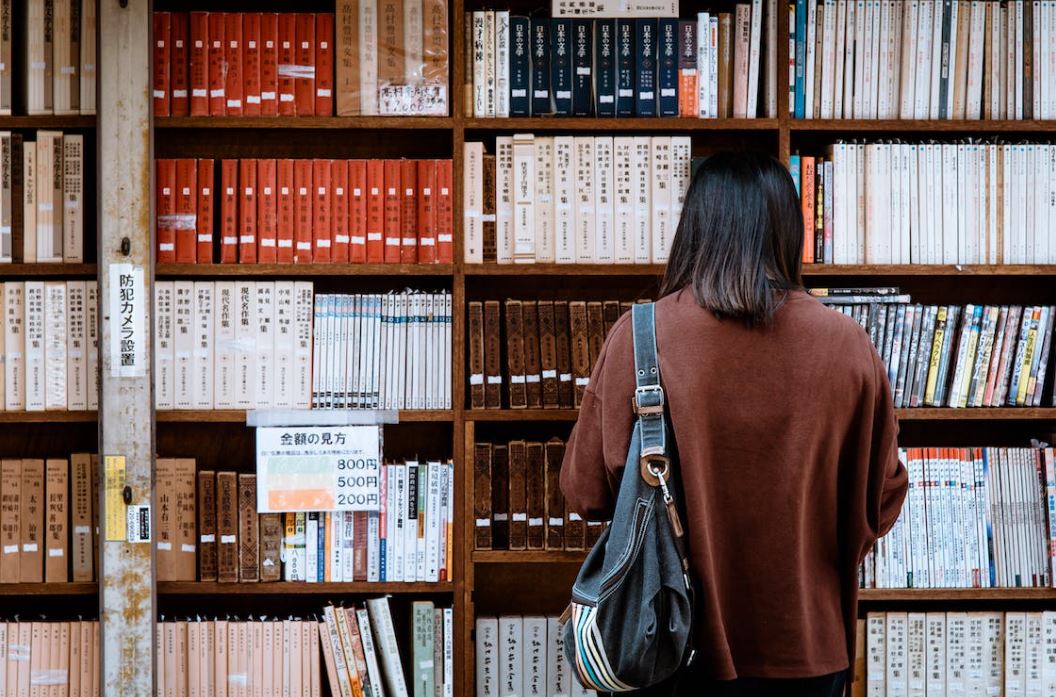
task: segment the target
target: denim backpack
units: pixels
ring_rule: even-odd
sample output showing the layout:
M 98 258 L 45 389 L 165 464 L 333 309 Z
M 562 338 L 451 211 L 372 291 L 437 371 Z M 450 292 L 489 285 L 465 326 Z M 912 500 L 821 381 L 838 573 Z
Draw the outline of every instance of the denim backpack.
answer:
M 589 553 L 577 575 L 563 633 L 565 654 L 584 687 L 603 692 L 626 692 L 656 686 L 692 660 L 692 626 L 693 601 L 685 539 L 675 488 L 677 456 L 665 413 L 664 391 L 660 383 L 656 344 L 653 304 L 635 304 L 632 309 L 636 387 L 632 405 L 637 417 L 611 523 Z

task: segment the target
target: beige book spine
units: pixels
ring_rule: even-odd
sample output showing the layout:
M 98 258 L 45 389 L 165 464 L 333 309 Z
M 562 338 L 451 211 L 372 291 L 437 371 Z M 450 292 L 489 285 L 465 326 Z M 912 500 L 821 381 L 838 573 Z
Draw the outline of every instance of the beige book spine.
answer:
M 45 581 L 51 583 L 69 581 L 68 542 L 68 494 L 69 462 L 64 459 L 47 459 L 46 464 L 46 522 L 47 526 L 45 546 Z
M 359 47 L 359 0 L 336 0 L 336 68 L 335 91 L 336 111 L 337 116 L 355 116 L 361 113 Z
M 97 19 L 97 0 L 82 0 L 81 9 L 80 73 L 80 95 L 79 105 L 81 115 L 94 115 L 96 111 L 96 81 L 97 47 L 96 31 Z
M 23 145 L 23 261 L 27 263 L 34 263 L 38 261 L 37 254 L 38 239 L 37 206 L 37 159 L 36 142 L 27 140 Z
M 45 465 L 43 460 L 35 459 L 22 460 L 21 485 L 21 508 L 20 519 L 21 545 L 19 558 L 20 582 L 43 582 L 43 538 L 44 488 Z
M 84 152 L 83 135 L 72 134 L 63 136 L 62 141 L 63 156 L 62 161 L 62 255 L 64 263 L 82 263 L 84 259 L 84 245 L 83 190 L 84 174 L 83 170 Z

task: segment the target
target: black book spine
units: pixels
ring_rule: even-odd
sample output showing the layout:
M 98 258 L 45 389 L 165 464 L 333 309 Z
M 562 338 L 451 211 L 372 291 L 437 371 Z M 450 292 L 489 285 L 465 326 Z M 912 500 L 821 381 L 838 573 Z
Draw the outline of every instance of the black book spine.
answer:
M 951 36 L 951 25 L 953 6 L 953 0 L 943 0 L 942 7 L 942 20 L 939 95 L 939 119 L 950 118 L 947 107 L 950 84 L 950 77 L 954 68 L 950 63 L 951 46 L 950 42 Z
M 572 114 L 572 71 L 571 48 L 571 20 L 554 18 L 551 25 L 551 81 L 554 98 L 554 113 L 562 115 Z
M 597 116 L 616 116 L 616 21 L 611 19 L 598 19 L 595 24 L 596 39 L 594 68 L 595 74 L 595 108 Z
M 635 109 L 635 67 L 636 63 L 635 38 L 635 27 L 634 20 L 617 20 L 616 30 L 617 34 L 616 83 L 616 116 L 633 116 Z
M 553 110 L 550 87 L 551 83 L 550 54 L 550 19 L 546 17 L 531 19 L 531 31 L 532 35 L 531 58 L 532 71 L 531 82 L 531 115 L 551 114 Z
M 510 116 L 528 116 L 530 112 L 530 98 L 529 94 L 531 77 L 530 42 L 530 28 L 528 16 L 510 16 Z
M 636 19 L 636 27 L 635 46 L 636 50 L 635 107 L 635 115 L 640 117 L 657 116 L 657 95 L 656 91 L 657 75 L 657 19 Z
M 679 23 L 677 19 L 659 19 L 658 70 L 659 115 L 665 117 L 678 116 L 678 74 L 679 46 L 678 35 Z
M 580 116 L 589 116 L 593 114 L 593 21 L 588 19 L 572 20 L 573 44 L 572 59 L 573 71 L 572 114 Z

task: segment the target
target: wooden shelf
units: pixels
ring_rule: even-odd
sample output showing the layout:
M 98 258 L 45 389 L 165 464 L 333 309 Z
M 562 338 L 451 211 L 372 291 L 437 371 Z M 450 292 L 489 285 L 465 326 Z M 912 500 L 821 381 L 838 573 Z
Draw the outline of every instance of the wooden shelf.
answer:
M 466 421 L 492 422 L 507 421 L 574 421 L 578 416 L 578 409 L 507 409 L 471 410 L 467 409 L 464 413 Z
M 793 119 L 787 118 L 782 120 L 792 133 L 801 132 L 901 132 L 905 133 L 920 132 L 934 132 L 969 133 L 974 134 L 1007 132 L 1011 133 L 1038 132 L 1050 133 L 1056 129 L 1056 121 L 1024 120 L 902 120 L 894 119 L 874 120 L 852 119 Z
M 273 130 L 363 130 L 406 129 L 410 130 L 433 129 L 451 129 L 453 125 L 452 117 L 398 116 L 362 116 L 350 117 L 324 116 L 240 117 L 231 117 L 197 116 L 195 117 L 155 117 L 154 126 L 158 129 L 250 129 Z
M 93 582 L 69 582 L 65 583 L 0 583 L 0 596 L 79 596 L 94 595 L 98 593 L 98 584 Z
M 455 267 L 450 264 L 189 264 L 158 264 L 156 271 L 157 277 L 227 277 L 250 278 L 283 276 L 300 277 L 350 276 L 451 276 Z
M 246 410 L 160 410 L 156 412 L 157 422 L 176 423 L 239 423 L 244 424 L 246 420 Z M 454 420 L 454 413 L 450 410 L 399 410 L 399 422 L 450 422 Z
M 1035 600 L 1056 601 L 1056 588 L 973 588 L 969 589 L 862 589 L 858 598 L 863 602 L 885 602 L 889 601 L 912 602 L 945 601 L 1028 601 Z
M 1056 420 L 1056 408 L 1049 407 L 1029 408 L 1019 407 L 973 408 L 954 409 L 942 407 L 943 408 L 916 408 L 896 409 L 896 415 L 900 421 L 967 421 L 978 420 L 1025 421 L 1041 421 Z M 578 415 L 578 409 L 503 409 L 481 410 L 465 410 L 466 421 L 485 422 L 516 421 L 574 421 Z
M 0 129 L 20 129 L 25 128 L 54 129 L 74 129 L 95 128 L 98 118 L 94 115 L 36 115 L 34 116 L 0 116 Z
M 581 563 L 586 557 L 587 551 L 558 550 L 521 550 L 517 551 L 499 550 L 480 550 L 472 552 L 472 562 L 482 564 L 520 564 L 524 563 L 535 564 L 556 564 Z
M 0 264 L 0 278 L 33 277 L 93 278 L 97 276 L 97 264 L 36 263 L 16 263 L 14 264 Z
M 889 265 L 863 264 L 859 265 L 803 264 L 802 271 L 804 277 L 831 276 L 922 276 L 927 277 L 942 276 L 1056 276 L 1056 265 L 927 265 L 921 264 Z M 589 275 L 618 277 L 623 276 L 662 276 L 666 267 L 662 264 L 506 264 L 484 263 L 464 265 L 463 272 L 465 276 L 542 276 Z
M 503 131 L 516 130 L 549 131 L 563 130 L 616 132 L 621 131 L 654 131 L 659 132 L 694 131 L 777 131 L 779 124 L 778 119 L 710 119 L 671 117 L 615 117 L 607 118 L 568 116 L 539 116 L 535 117 L 489 118 L 468 118 L 463 121 L 465 130 L 484 130 Z
M 455 586 L 452 582 L 430 583 L 369 583 L 365 582 L 345 583 L 316 583 L 294 582 L 252 583 L 182 582 L 157 582 L 157 591 L 159 595 L 313 595 L 326 594 L 333 595 L 344 594 L 371 595 L 394 594 L 444 594 L 454 592 Z
M 82 422 L 93 422 L 97 420 L 97 411 L 36 411 L 32 412 L 22 411 L 0 411 L 0 423 L 59 423 Z
M 462 272 L 467 276 L 564 276 L 568 275 L 621 276 L 661 276 L 664 272 L 665 266 L 660 264 L 552 264 L 548 263 L 530 264 L 504 264 L 487 263 L 483 264 L 465 264 Z

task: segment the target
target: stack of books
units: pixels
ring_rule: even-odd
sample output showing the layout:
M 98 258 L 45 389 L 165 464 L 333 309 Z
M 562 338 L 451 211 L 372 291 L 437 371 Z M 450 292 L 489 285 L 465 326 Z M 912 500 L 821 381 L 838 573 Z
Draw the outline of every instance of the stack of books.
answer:
M 499 617 L 478 617 L 475 624 L 476 678 L 476 696 L 481 697 L 495 697 L 513 692 L 549 697 L 568 695 L 572 697 L 593 697 L 596 693 L 583 687 L 575 674 L 575 667 L 568 664 L 563 643 L 564 626 L 557 617 L 504 615 Z
M 0 623 L 0 687 L 5 695 L 36 695 L 45 691 L 61 697 L 77 697 L 99 694 L 102 681 L 100 675 L 101 655 L 100 626 L 98 621 L 36 621 L 30 622 L 10 621 Z

